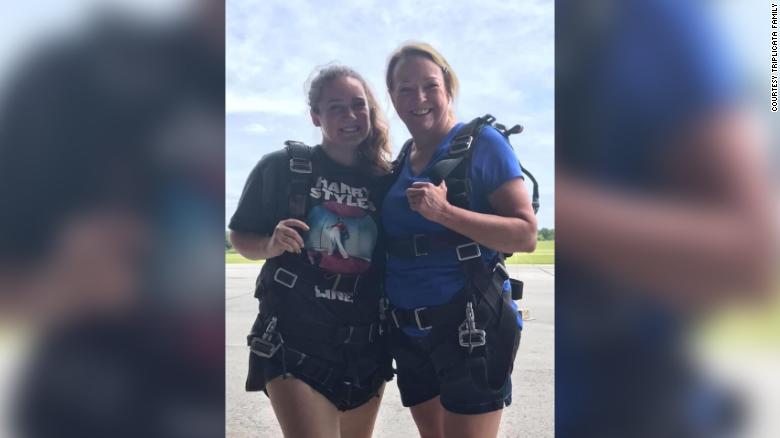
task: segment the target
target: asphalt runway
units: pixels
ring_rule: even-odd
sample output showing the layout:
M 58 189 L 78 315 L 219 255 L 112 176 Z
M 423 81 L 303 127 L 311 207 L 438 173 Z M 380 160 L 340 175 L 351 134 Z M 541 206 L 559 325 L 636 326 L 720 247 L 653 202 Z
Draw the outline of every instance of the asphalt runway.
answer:
M 521 309 L 527 310 L 523 334 L 513 372 L 513 404 L 504 410 L 498 437 L 554 437 L 554 265 L 509 265 L 510 276 L 525 281 L 524 299 L 518 303 Z M 283 437 L 266 395 L 262 393 L 248 393 L 243 390 L 249 353 L 246 344 L 246 336 L 256 316 L 257 302 L 253 297 L 255 280 L 261 265 L 245 264 L 227 264 L 226 272 L 226 436 L 233 438 L 261 437 L 266 438 Z M 377 438 L 406 438 L 418 436 L 410 411 L 402 406 L 395 381 L 391 381 L 386 388 L 373 436 Z

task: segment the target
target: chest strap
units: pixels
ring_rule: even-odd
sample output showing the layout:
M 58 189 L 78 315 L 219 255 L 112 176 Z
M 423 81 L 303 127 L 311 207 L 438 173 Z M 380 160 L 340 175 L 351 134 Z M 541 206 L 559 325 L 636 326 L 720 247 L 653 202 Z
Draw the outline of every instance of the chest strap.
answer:
M 351 296 L 356 295 L 365 277 L 375 274 L 371 273 L 357 274 L 341 274 L 326 272 L 312 265 L 300 257 L 289 254 L 286 254 L 266 261 L 268 267 L 263 269 L 266 275 L 271 275 L 274 282 L 291 289 L 304 285 L 311 287 L 315 286 L 324 291 L 328 289 L 345 293 Z
M 472 294 L 468 284 L 465 289 L 461 291 L 447 303 L 437 306 L 427 306 L 409 309 L 404 309 L 396 307 L 392 308 L 389 313 L 389 319 L 392 325 L 398 328 L 411 326 L 422 330 L 426 330 L 438 325 L 457 322 L 462 319 L 465 306 Z M 481 295 L 498 315 L 497 303 L 501 298 L 504 281 L 509 278 L 503 265 L 497 263 L 492 273 L 487 273 L 479 276 L 482 280 L 475 286 Z
M 403 258 L 409 258 L 423 256 L 438 252 L 449 251 L 456 251 L 459 260 L 480 256 L 481 252 L 479 245 L 464 236 L 453 233 L 445 234 L 419 234 L 415 235 L 410 238 L 391 238 L 387 243 L 387 253 L 393 256 Z

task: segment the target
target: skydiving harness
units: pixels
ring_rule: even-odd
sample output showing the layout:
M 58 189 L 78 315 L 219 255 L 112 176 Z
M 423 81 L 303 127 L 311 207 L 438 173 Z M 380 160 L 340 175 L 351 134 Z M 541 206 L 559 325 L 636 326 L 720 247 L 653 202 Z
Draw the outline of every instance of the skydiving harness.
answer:
M 363 276 L 359 274 L 337 274 L 325 272 L 296 256 L 285 254 L 266 262 L 274 263 L 273 281 L 292 290 L 300 280 L 317 287 L 321 290 L 330 290 L 336 293 L 341 293 L 348 297 L 354 297 L 357 292 L 360 281 Z M 289 161 L 290 183 L 288 188 L 287 207 L 289 213 L 288 217 L 304 221 L 309 208 L 309 194 L 314 182 L 314 167 L 312 163 L 313 148 L 300 142 L 288 140 L 285 144 Z
M 360 378 L 371 370 L 372 364 L 364 364 L 356 359 L 348 361 L 346 369 L 336 370 L 323 360 L 309 356 L 286 345 L 281 333 L 311 343 L 360 347 L 376 342 L 383 331 L 379 323 L 357 326 L 338 326 L 305 322 L 292 315 L 272 315 L 256 322 L 247 340 L 251 352 L 259 357 L 270 359 L 281 352 L 282 373 L 286 374 L 288 364 L 326 384 L 334 379 L 343 381 L 349 388 L 359 387 Z M 292 291 L 298 286 L 304 285 L 311 290 L 327 290 L 350 299 L 356 297 L 359 285 L 365 276 L 361 274 L 339 274 L 326 272 L 309 263 L 300 256 L 286 253 L 280 256 L 267 260 L 268 280 Z M 309 194 L 314 181 L 314 167 L 312 163 L 312 147 L 296 141 L 285 141 L 290 179 L 287 195 L 288 217 L 304 221 L 309 208 Z
M 490 125 L 497 130 L 509 141 L 510 135 L 523 132 L 523 126 L 515 125 L 511 128 L 506 128 L 503 124 L 495 123 L 496 118 L 489 114 L 476 118 L 461 127 L 450 142 L 447 157 L 434 164 L 431 172 L 433 185 L 438 185 L 442 180 L 446 180 L 448 190 L 447 199 L 451 204 L 469 210 L 469 197 L 471 190 L 469 172 L 473 152 L 472 143 L 477 139 L 483 128 Z M 522 171 L 532 182 L 532 205 L 535 215 L 540 207 L 538 184 L 534 176 L 525 168 L 521 166 Z M 412 142 L 411 138 L 404 145 L 397 159 L 394 163 L 394 168 L 398 171 L 409 153 Z
M 345 367 L 336 367 L 322 359 L 308 355 L 300 350 L 291 347 L 285 343 L 280 332 L 280 321 L 274 316 L 265 324 L 259 325 L 261 332 L 265 328 L 261 335 L 251 334 L 248 338 L 251 353 L 270 360 L 275 355 L 282 367 L 282 376 L 287 378 L 289 368 L 317 382 L 338 396 L 333 401 L 340 410 L 350 409 L 353 402 L 374 395 L 370 392 L 391 375 L 391 369 L 384 369 L 370 359 L 362 358 L 349 352 Z M 359 333 L 352 328 L 313 325 L 296 322 L 282 329 L 288 334 L 293 326 L 297 335 L 312 337 L 316 340 L 326 340 L 330 342 L 340 337 L 345 344 L 363 344 L 372 342 L 372 333 Z M 327 332 L 317 331 L 323 329 Z
M 388 242 L 388 254 L 398 257 L 409 258 L 423 256 L 440 251 L 454 251 L 465 276 L 465 288 L 448 303 L 439 306 L 408 309 L 394 308 L 390 311 L 392 323 L 396 328 L 412 326 L 422 330 L 431 329 L 437 325 L 451 323 L 465 309 L 465 318 L 458 328 L 458 345 L 466 349 L 469 355 L 477 348 L 487 345 L 487 333 L 477 326 L 477 306 L 486 302 L 494 316 L 499 317 L 504 281 L 510 280 L 512 300 L 522 299 L 523 282 L 509 278 L 503 259 L 511 254 L 498 254 L 488 266 L 482 261 L 482 252 L 478 243 L 460 234 L 452 232 L 445 234 L 418 234 L 406 239 L 393 239 Z M 472 144 L 486 126 L 494 126 L 507 140 L 510 135 L 522 132 L 522 126 L 516 125 L 508 129 L 503 125 L 496 123 L 493 115 L 487 114 L 462 126 L 450 141 L 447 157 L 434 164 L 431 171 L 431 182 L 436 185 L 446 180 L 448 202 L 458 207 L 470 210 L 469 202 L 471 193 L 470 172 L 473 151 Z M 523 172 L 533 182 L 532 205 L 535 215 L 539 207 L 539 193 L 537 181 L 529 171 L 521 167 Z M 394 172 L 399 173 L 409 152 L 413 140 L 408 140 L 394 163 Z

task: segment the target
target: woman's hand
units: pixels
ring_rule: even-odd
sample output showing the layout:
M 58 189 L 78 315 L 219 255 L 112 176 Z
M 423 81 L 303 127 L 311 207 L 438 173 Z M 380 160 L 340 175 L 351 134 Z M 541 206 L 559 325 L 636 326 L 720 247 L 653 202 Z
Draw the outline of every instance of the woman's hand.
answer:
M 280 221 L 274 229 L 273 233 L 266 243 L 266 251 L 269 257 L 275 257 L 280 255 L 286 251 L 293 253 L 300 254 L 304 246 L 304 242 L 301 236 L 295 228 L 305 231 L 309 231 L 309 226 L 305 223 L 299 220 L 290 218 Z
M 488 200 L 495 214 L 480 213 L 460 208 L 447 202 L 447 187 L 444 181 L 438 187 L 430 183 L 416 182 L 407 191 L 407 196 L 411 209 L 418 212 L 426 218 L 475 241 L 482 245 L 500 252 L 532 252 L 536 245 L 536 220 L 528 193 L 521 178 L 514 178 L 504 183 L 490 194 Z
M 442 182 L 437 186 L 429 182 L 414 182 L 411 187 L 407 189 L 406 194 L 411 210 L 418 212 L 424 217 L 431 221 L 440 223 L 442 218 L 451 206 L 447 200 L 447 188 L 446 183 L 443 179 Z

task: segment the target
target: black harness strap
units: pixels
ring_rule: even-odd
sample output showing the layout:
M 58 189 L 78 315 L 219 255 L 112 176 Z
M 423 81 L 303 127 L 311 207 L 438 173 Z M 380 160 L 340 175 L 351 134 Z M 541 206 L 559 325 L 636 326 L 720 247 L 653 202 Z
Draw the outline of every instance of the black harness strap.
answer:
M 437 185 L 446 180 L 448 190 L 447 195 L 449 203 L 468 210 L 471 190 L 469 174 L 473 150 L 472 145 L 486 125 L 493 126 L 495 119 L 492 115 L 488 114 L 471 120 L 457 131 L 450 142 L 447 157 L 434 164 L 431 170 L 431 181 Z M 394 239 L 388 243 L 388 254 L 398 257 L 414 257 L 426 255 L 432 252 L 455 249 L 461 267 L 464 272 L 467 283 L 466 287 L 475 300 L 478 291 L 474 291 L 471 286 L 482 289 L 479 278 L 484 263 L 481 259 L 481 251 L 479 245 L 464 236 L 455 233 L 451 236 L 416 235 L 406 239 Z M 539 207 L 539 195 L 538 184 L 534 176 L 521 166 L 523 173 L 528 176 L 533 185 L 532 204 L 535 214 Z M 394 165 L 395 171 L 399 173 L 412 144 L 412 140 L 408 140 L 402 149 Z M 510 129 L 500 124 L 495 124 L 496 129 L 506 138 L 523 130 L 522 126 L 516 125 Z M 523 282 L 514 280 L 511 282 L 513 299 L 521 299 Z M 500 254 L 496 265 L 503 267 L 503 258 Z
M 443 180 L 447 180 L 448 192 L 448 201 L 454 205 L 463 208 L 468 208 L 468 203 L 470 191 L 469 173 L 472 150 L 471 146 L 486 125 L 493 125 L 496 119 L 490 113 L 481 117 L 477 117 L 461 127 L 450 142 L 447 158 L 442 159 L 432 167 L 431 178 L 433 184 L 438 185 Z M 538 182 L 531 172 L 521 165 L 522 172 L 530 179 L 532 186 L 532 205 L 535 215 L 540 207 Z M 393 163 L 394 172 L 399 173 L 411 148 L 412 140 L 410 139 L 404 144 L 397 158 Z M 522 126 L 516 125 L 509 130 L 500 124 L 495 124 L 496 129 L 509 141 L 509 135 L 522 132 Z
M 532 183 L 533 188 L 532 189 L 532 207 L 535 215 L 537 214 L 540 206 L 539 195 L 539 189 L 538 184 L 534 176 L 526 168 L 521 166 L 521 169 L 524 174 L 529 177 Z
M 413 140 L 409 138 L 404 144 L 401 149 L 397 158 L 392 163 L 392 171 L 396 179 L 401 170 L 404 162 L 410 151 Z
M 248 344 L 252 353 L 262 358 L 274 361 L 281 365 L 284 377 L 288 376 L 288 371 L 292 370 L 318 382 L 322 385 L 334 389 L 336 393 L 344 398 L 342 405 L 336 406 L 341 410 L 345 409 L 351 402 L 354 390 L 359 389 L 364 390 L 373 387 L 380 381 L 389 379 L 392 375 L 392 370 L 380 367 L 373 361 L 355 356 L 346 361 L 346 367 L 335 367 L 327 361 L 306 354 L 288 345 L 284 340 L 278 330 L 289 332 L 291 326 L 286 325 L 274 317 L 270 317 L 266 322 L 256 326 L 258 333 L 253 334 L 248 337 Z M 341 343 L 354 345 L 359 348 L 366 344 L 360 342 L 352 342 L 361 338 L 372 338 L 377 331 L 377 325 L 373 324 L 369 326 L 347 328 L 347 338 Z M 315 330 L 305 336 L 321 336 Z M 302 326 L 298 322 L 294 326 Z M 258 336 L 262 332 L 264 336 Z M 310 329 L 315 327 L 304 327 Z
M 365 281 L 367 276 L 376 276 L 376 273 L 364 274 L 339 274 L 326 272 L 310 264 L 300 257 L 290 254 L 283 255 L 266 261 L 267 269 L 265 274 L 271 276 L 270 280 L 290 289 L 294 289 L 304 284 L 308 287 L 317 286 L 321 291 L 330 290 L 345 293 L 352 297 L 356 297 L 360 286 Z
M 474 119 L 460 128 L 453 138 L 450 143 L 447 157 L 434 164 L 431 171 L 431 180 L 437 186 L 442 180 L 446 180 L 448 191 L 447 196 L 450 203 L 460 208 L 469 209 L 469 202 L 471 189 L 469 175 L 472 151 L 472 146 L 484 126 L 491 123 L 496 119 L 488 114 Z
M 379 273 L 374 270 L 361 274 L 340 274 L 327 272 L 307 262 L 306 256 L 286 253 L 267 260 L 258 280 L 258 290 L 270 290 L 283 293 L 270 293 L 261 297 L 261 308 L 277 309 L 263 318 L 259 316 L 247 340 L 252 354 L 281 364 L 283 375 L 287 376 L 290 369 L 335 390 L 338 397 L 345 396 L 343 404 L 336 407 L 343 410 L 351 404 L 354 389 L 361 389 L 356 394 L 360 396 L 375 383 L 388 378 L 390 370 L 381 367 L 371 358 L 358 357 L 356 352 L 380 340 L 383 332 L 378 321 L 364 325 L 343 326 L 300 321 L 297 315 L 279 305 L 281 298 L 292 292 L 280 288 L 297 289 L 303 286 L 307 289 L 329 294 L 337 293 L 347 301 L 356 298 L 362 284 L 372 284 Z M 290 183 L 288 188 L 287 211 L 283 215 L 304 221 L 310 205 L 310 191 L 314 184 L 313 148 L 297 141 L 285 141 L 285 149 L 289 158 Z M 347 358 L 344 366 L 335 367 L 328 361 L 308 355 L 289 346 L 288 342 L 305 350 L 303 346 L 316 344 L 339 345 L 344 348 L 344 354 L 356 356 Z
M 474 119 L 460 128 L 450 142 L 447 157 L 434 164 L 431 171 L 432 181 L 436 186 L 443 180 L 447 180 L 448 192 L 448 200 L 455 205 L 462 208 L 468 208 L 468 196 L 470 192 L 468 173 L 470 166 L 472 150 L 472 145 L 485 125 L 490 124 L 496 119 L 488 114 Z
M 256 350 L 254 344 L 250 344 L 251 352 L 267 359 L 279 361 L 285 371 L 285 377 L 288 369 L 295 369 L 324 385 L 330 386 L 332 382 L 340 380 L 339 373 L 330 366 L 327 362 L 311 356 L 285 345 L 280 344 L 276 355 L 268 356 L 261 353 Z
M 391 324 L 398 328 L 410 326 L 423 330 L 442 324 L 452 323 L 454 321 L 459 321 L 462 317 L 466 301 L 471 298 L 468 290 L 464 289 L 447 303 L 439 306 L 408 309 L 394 308 L 389 312 Z M 488 269 L 482 265 L 480 274 L 474 279 L 478 283 L 476 286 L 494 313 L 498 314 L 498 302 L 502 297 L 504 280 L 508 279 L 505 269 L 494 268 L 493 273 L 484 272 Z
M 464 275 L 464 287 L 447 304 L 409 309 L 393 308 L 390 313 L 391 324 L 398 328 L 411 326 L 422 330 L 429 329 L 430 344 L 437 346 L 431 352 L 431 359 L 438 372 L 445 372 L 457 362 L 465 361 L 468 376 L 462 376 L 484 390 L 499 391 L 514 360 L 518 338 L 516 315 L 509 310 L 503 287 L 506 280 L 510 280 L 512 299 L 520 299 L 522 295 L 522 282 L 510 279 L 504 263 L 504 255 L 499 252 L 493 261 L 486 263 L 478 243 L 455 232 L 448 235 L 415 235 L 405 239 L 392 239 L 388 244 L 388 254 L 397 257 L 413 257 L 424 256 L 436 251 L 454 250 Z M 446 180 L 448 203 L 470 211 L 470 172 L 473 150 L 472 145 L 486 125 L 493 125 L 495 118 L 487 114 L 462 126 L 455 134 L 450 142 L 446 157 L 433 164 L 431 171 L 431 182 L 436 185 Z M 410 150 L 411 140 L 404 145 L 395 164 L 395 172 L 399 173 Z M 532 203 L 535 214 L 538 209 L 538 186 L 534 177 L 524 170 L 534 184 Z M 508 130 L 502 126 L 498 130 L 505 137 L 523 130 L 517 125 Z M 488 324 L 496 324 L 498 329 L 489 335 L 486 331 Z M 453 330 L 457 331 L 457 342 L 453 342 Z
M 444 234 L 418 234 L 409 239 L 393 239 L 387 242 L 387 253 L 396 257 L 407 258 L 416 257 L 446 251 L 452 251 L 460 245 L 469 244 L 471 240 L 459 234 L 453 233 L 448 233 Z
M 288 196 L 289 217 L 301 220 L 305 220 L 309 191 L 313 184 L 312 148 L 300 142 L 289 140 L 285 142 L 287 153 L 290 158 L 289 163 L 289 167 L 291 178 Z
M 531 180 L 533 186 L 532 191 L 532 206 L 535 214 L 537 214 L 540 205 L 539 198 L 539 191 L 538 184 L 533 174 L 521 165 L 522 172 Z M 511 128 L 507 128 L 503 125 L 497 122 L 494 126 L 509 142 L 509 136 L 523 132 L 524 128 L 520 125 L 515 125 Z
M 375 270 L 360 274 L 342 274 L 327 272 L 309 263 L 306 257 L 289 253 L 284 254 L 267 260 L 261 275 L 264 284 L 294 290 L 302 288 L 309 293 L 313 289 L 319 293 L 333 295 L 347 301 L 357 298 L 361 286 L 375 282 L 378 274 Z M 289 140 L 284 143 L 289 159 L 290 183 L 288 194 L 289 217 L 305 220 L 309 205 L 309 193 L 314 181 L 315 171 L 313 164 L 313 148 L 300 142 Z M 293 324 L 294 316 L 281 313 L 279 324 L 283 325 L 281 332 L 299 335 L 313 341 L 340 344 L 371 344 L 378 336 L 379 329 L 377 324 L 370 324 L 366 326 L 334 326 L 322 324 Z M 273 354 L 272 346 L 278 344 L 270 339 L 260 341 L 254 340 L 258 352 L 265 346 L 266 354 Z M 269 294 L 268 298 L 273 300 L 281 294 Z
M 287 337 L 291 336 L 317 342 L 335 345 L 339 344 L 366 345 L 372 343 L 378 336 L 379 324 L 371 324 L 360 326 L 335 326 L 285 319 L 278 322 L 278 330 L 283 333 Z

